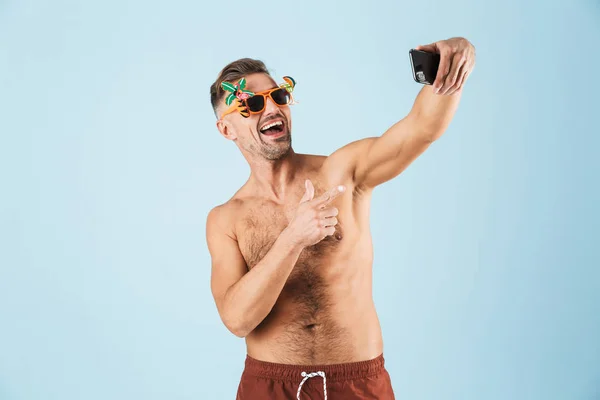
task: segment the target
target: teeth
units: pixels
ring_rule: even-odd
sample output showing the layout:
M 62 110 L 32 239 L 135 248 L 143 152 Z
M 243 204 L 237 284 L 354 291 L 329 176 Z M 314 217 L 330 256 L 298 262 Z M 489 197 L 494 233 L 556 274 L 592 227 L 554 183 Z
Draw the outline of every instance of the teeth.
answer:
M 259 130 L 264 131 L 275 126 L 282 125 L 282 123 L 281 121 L 277 121 L 270 124 L 266 125 L 262 128 Z

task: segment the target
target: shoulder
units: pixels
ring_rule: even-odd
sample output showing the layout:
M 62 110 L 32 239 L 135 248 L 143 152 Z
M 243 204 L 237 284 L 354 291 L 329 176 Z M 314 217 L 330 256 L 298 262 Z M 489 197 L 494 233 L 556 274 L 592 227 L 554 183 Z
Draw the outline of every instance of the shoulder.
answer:
M 216 206 L 209 211 L 206 220 L 206 226 L 207 236 L 219 232 L 224 233 L 233 238 L 234 237 L 235 223 L 244 204 L 243 200 L 234 196 L 233 198 L 222 204 Z
M 364 150 L 370 146 L 374 141 L 377 137 L 368 137 L 351 142 L 335 151 L 328 156 L 328 162 L 333 163 L 347 162 L 360 156 Z
M 337 181 L 344 181 L 353 180 L 356 164 L 360 157 L 364 156 L 370 146 L 376 138 L 370 137 L 351 142 L 336 150 L 327 156 L 315 155 L 309 155 L 311 162 L 324 174 Z

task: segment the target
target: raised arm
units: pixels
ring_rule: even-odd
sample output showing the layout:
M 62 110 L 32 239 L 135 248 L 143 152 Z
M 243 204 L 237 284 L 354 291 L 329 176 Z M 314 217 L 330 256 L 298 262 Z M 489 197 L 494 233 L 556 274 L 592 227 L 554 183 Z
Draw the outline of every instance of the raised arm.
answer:
M 281 233 L 266 255 L 249 272 L 231 226 L 231 216 L 221 206 L 211 210 L 207 218 L 206 234 L 208 247 L 212 259 L 211 288 L 220 317 L 228 329 L 238 337 L 245 337 L 266 317 L 273 307 L 283 288 L 286 281 L 303 249 L 318 242 L 335 231 L 337 209 L 327 205 L 344 191 L 344 187 L 337 187 L 314 199 L 314 186 L 307 180 L 305 194 L 301 201 L 291 222 Z
M 339 150 L 339 156 L 345 164 L 353 166 L 353 178 L 355 186 L 365 188 L 372 188 L 397 176 L 404 170 L 438 138 L 444 133 L 451 121 L 459 104 L 463 86 L 475 63 L 475 48 L 465 39 L 459 37 L 416 48 L 420 50 L 439 53 L 441 61 L 437 76 L 433 86 L 425 86 L 419 93 L 409 114 L 391 127 L 382 136 L 359 140 Z

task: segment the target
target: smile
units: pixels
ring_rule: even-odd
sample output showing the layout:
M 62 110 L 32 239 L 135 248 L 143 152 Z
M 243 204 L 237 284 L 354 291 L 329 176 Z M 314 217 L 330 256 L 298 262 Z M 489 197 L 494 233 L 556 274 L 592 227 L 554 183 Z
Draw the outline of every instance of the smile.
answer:
M 274 135 L 282 132 L 284 128 L 284 124 L 282 120 L 278 120 L 269 123 L 260 128 L 260 132 L 265 135 Z

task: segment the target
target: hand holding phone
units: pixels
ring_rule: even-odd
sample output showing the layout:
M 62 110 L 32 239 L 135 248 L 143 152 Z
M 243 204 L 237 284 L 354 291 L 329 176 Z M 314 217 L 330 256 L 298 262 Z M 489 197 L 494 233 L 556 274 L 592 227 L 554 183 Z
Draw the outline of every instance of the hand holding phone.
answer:
M 409 56 L 411 63 L 413 73 L 413 77 L 417 83 L 431 85 L 435 82 L 440 62 L 440 55 L 436 53 L 432 53 L 413 49 L 409 50 Z

